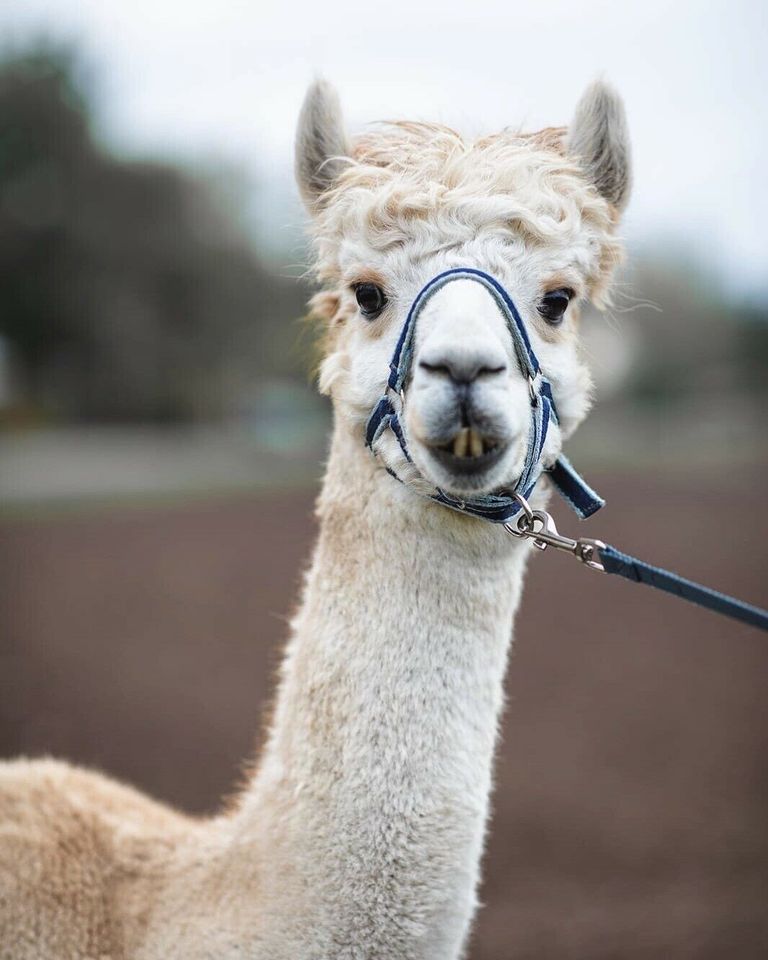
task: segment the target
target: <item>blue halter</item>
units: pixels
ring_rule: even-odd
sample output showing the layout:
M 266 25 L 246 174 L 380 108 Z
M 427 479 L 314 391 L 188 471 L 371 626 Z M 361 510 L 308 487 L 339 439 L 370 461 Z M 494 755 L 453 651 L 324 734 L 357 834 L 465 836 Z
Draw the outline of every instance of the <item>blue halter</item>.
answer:
M 507 523 L 520 512 L 521 506 L 514 494 L 528 498 L 545 468 L 541 460 L 550 422 L 559 422 L 550 384 L 544 375 L 532 347 L 523 321 L 512 299 L 502 285 L 493 276 L 474 268 L 465 267 L 448 270 L 437 275 L 426 284 L 413 301 L 397 342 L 390 366 L 386 390 L 369 417 L 365 437 L 367 446 L 376 454 L 376 444 L 386 429 L 392 431 L 406 460 L 412 463 L 400 418 L 404 389 L 413 360 L 414 333 L 419 315 L 431 297 L 445 285 L 459 279 L 473 280 L 486 288 L 493 297 L 506 321 L 512 340 L 519 367 L 529 386 L 531 413 L 529 436 L 524 466 L 515 485 L 498 493 L 460 499 L 437 488 L 429 495 L 433 500 L 460 512 L 501 524 Z M 604 501 L 580 476 L 563 455 L 545 471 L 556 488 L 581 519 L 589 517 L 604 505 Z M 388 471 L 400 482 L 406 482 L 389 466 Z

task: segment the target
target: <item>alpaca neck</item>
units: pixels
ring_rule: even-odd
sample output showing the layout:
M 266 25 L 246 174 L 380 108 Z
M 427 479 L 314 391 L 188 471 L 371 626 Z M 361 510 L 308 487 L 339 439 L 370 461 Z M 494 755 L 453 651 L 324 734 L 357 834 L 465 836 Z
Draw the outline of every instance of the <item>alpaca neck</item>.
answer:
M 518 603 L 527 550 L 497 527 L 453 513 L 418 496 L 386 475 L 345 422 L 335 429 L 326 478 L 319 502 L 320 534 L 283 666 L 273 724 L 263 759 L 237 817 L 242 834 L 265 846 L 263 855 L 276 901 L 288 903 L 290 924 L 317 943 L 318 957 L 457 957 L 471 918 L 491 782 L 491 770 L 513 614 Z

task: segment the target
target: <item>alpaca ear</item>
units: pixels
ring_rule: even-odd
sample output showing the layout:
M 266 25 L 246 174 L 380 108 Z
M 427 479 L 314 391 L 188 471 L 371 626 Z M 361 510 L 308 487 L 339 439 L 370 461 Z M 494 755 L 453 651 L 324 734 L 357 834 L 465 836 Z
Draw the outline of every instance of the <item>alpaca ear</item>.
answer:
M 579 100 L 568 134 L 566 146 L 569 154 L 576 158 L 600 194 L 621 212 L 628 201 L 631 185 L 631 168 L 630 145 L 623 102 L 617 92 L 605 82 L 598 80 L 590 85 Z
M 349 151 L 347 138 L 338 96 L 333 86 L 323 80 L 317 80 L 308 88 L 299 118 L 296 136 L 295 159 L 295 174 L 302 197 L 310 212 L 317 209 L 323 195 L 333 183 L 341 171 Z

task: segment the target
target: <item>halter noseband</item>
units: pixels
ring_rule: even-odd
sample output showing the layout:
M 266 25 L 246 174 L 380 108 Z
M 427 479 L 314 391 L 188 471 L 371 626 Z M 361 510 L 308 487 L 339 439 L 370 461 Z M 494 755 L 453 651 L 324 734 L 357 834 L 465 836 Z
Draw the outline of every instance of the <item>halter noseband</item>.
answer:
M 492 276 L 478 269 L 466 267 L 452 269 L 437 275 L 424 286 L 413 301 L 395 347 L 385 391 L 370 415 L 365 434 L 366 445 L 376 454 L 380 452 L 380 441 L 386 429 L 392 430 L 406 463 L 413 464 L 401 420 L 405 385 L 412 365 L 415 327 L 419 316 L 431 297 L 450 282 L 461 279 L 471 280 L 484 286 L 494 299 L 506 321 L 511 336 L 518 365 L 529 386 L 531 417 L 525 461 L 520 476 L 514 485 L 497 493 L 459 499 L 436 487 L 426 496 L 452 509 L 496 523 L 506 524 L 521 510 L 516 494 L 528 499 L 544 470 L 558 490 L 582 520 L 604 506 L 604 501 L 579 475 L 564 456 L 560 456 L 551 467 L 544 468 L 542 455 L 550 422 L 559 423 L 550 383 L 543 373 L 518 310 L 502 284 Z M 406 482 L 389 464 L 386 469 L 397 481 Z

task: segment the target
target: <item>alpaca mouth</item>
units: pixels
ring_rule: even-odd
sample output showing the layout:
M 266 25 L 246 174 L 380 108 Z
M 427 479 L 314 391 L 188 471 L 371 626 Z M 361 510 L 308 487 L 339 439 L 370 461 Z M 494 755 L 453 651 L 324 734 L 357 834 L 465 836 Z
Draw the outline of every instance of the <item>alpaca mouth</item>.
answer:
M 492 467 L 501 459 L 508 445 L 495 438 L 484 437 L 477 431 L 471 428 L 465 427 L 458 432 L 453 439 L 446 443 L 430 447 L 430 453 L 441 465 L 452 473 L 464 476 L 480 474 Z

